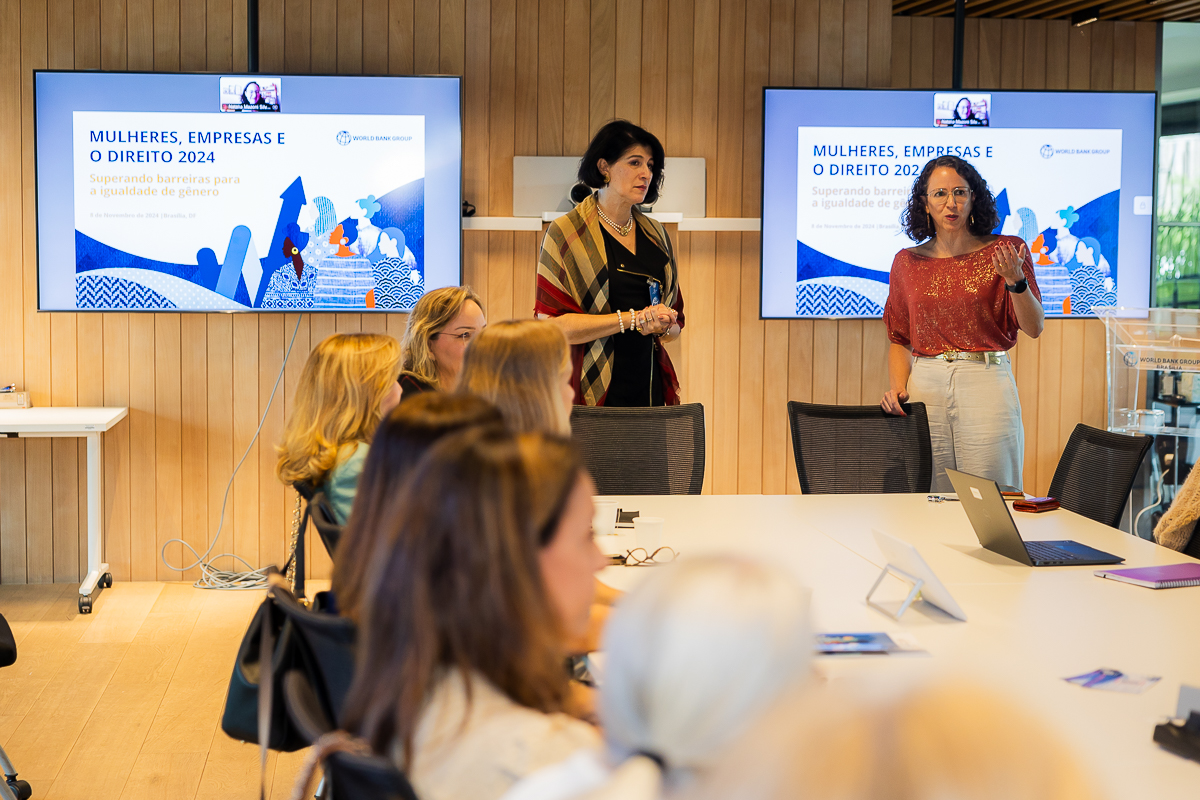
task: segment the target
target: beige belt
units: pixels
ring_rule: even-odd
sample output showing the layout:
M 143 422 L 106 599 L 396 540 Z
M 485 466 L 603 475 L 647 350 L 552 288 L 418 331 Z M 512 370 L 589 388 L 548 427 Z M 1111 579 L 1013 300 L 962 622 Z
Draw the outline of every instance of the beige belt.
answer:
M 956 361 L 972 361 L 986 364 L 999 365 L 1008 357 L 1005 351 L 998 351 L 967 352 L 963 351 L 948 351 L 936 356 L 916 356 L 920 358 L 927 358 L 943 360 L 952 363 Z

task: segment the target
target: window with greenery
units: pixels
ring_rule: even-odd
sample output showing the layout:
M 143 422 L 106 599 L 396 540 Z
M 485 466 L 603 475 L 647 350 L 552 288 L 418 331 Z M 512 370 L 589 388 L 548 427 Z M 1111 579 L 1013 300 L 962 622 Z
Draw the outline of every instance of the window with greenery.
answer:
M 1157 262 L 1154 304 L 1161 307 L 1200 308 L 1200 133 L 1161 137 L 1159 147 L 1159 168 L 1157 221 Z

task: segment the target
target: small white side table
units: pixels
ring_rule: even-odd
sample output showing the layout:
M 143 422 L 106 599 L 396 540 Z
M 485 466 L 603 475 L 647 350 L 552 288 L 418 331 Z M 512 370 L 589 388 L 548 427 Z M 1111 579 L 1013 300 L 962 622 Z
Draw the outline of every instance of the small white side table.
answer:
M 25 438 L 40 437 L 84 437 L 86 441 L 88 574 L 79 589 L 78 607 L 81 614 L 91 613 L 93 600 L 102 588 L 112 587 L 112 578 L 108 564 L 103 562 L 103 486 L 102 433 L 109 430 L 127 415 L 128 409 L 124 407 L 37 407 L 26 409 L 0 409 L 0 436 Z

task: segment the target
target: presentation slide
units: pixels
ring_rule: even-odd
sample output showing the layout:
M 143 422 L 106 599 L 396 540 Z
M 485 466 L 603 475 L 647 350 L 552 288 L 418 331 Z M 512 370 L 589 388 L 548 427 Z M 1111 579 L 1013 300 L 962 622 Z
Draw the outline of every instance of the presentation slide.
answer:
M 1020 236 L 1028 245 L 1048 316 L 1089 315 L 1093 306 L 1146 307 L 1149 296 L 1153 201 L 1154 103 L 1153 93 L 974 92 L 966 94 L 903 91 L 789 90 L 767 90 L 764 152 L 762 317 L 880 317 L 888 295 L 889 268 L 898 250 L 915 245 L 904 233 L 899 222 L 917 176 L 928 161 L 940 155 L 956 155 L 976 166 L 995 196 L 1000 222 L 992 233 Z
M 425 290 L 460 283 L 461 134 L 458 79 L 259 77 L 39 72 L 37 76 L 38 148 L 39 297 L 42 310 L 331 311 L 408 310 Z M 103 94 L 81 93 L 79 82 L 103 81 Z

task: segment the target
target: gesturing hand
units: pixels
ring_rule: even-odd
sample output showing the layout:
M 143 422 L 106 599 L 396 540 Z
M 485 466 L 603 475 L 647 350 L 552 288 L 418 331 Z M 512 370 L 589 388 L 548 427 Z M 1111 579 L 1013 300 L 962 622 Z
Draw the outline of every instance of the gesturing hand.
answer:
M 1003 279 L 1007 285 L 1012 286 L 1024 279 L 1023 265 L 1026 254 L 1026 248 L 1023 242 L 1019 248 L 1015 248 L 1006 242 L 1001 242 L 992 254 L 992 262 L 995 273 Z

